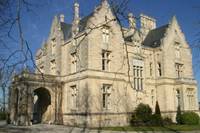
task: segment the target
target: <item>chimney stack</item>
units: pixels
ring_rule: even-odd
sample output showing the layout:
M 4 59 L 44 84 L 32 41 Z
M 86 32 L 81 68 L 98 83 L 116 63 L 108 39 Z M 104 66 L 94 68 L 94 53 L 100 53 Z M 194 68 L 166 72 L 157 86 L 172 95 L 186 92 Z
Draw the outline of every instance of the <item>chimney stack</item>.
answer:
M 64 14 L 60 14 L 60 22 L 64 22 L 65 17 Z
M 132 13 L 130 13 L 128 14 L 129 28 L 132 29 L 136 29 L 136 21 Z
M 140 17 L 141 28 L 141 32 L 142 32 L 145 37 L 151 29 L 152 30 L 156 28 L 156 20 L 153 18 L 143 14 L 141 14 Z

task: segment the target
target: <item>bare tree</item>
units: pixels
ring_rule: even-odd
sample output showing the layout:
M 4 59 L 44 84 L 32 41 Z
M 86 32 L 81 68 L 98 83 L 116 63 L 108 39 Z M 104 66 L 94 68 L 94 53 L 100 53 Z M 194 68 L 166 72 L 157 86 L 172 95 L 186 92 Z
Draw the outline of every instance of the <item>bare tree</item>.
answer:
M 34 60 L 33 54 L 28 43 L 28 42 L 24 36 L 23 28 L 23 22 L 22 20 L 24 12 L 34 12 L 34 11 L 39 4 L 32 2 L 27 1 L 29 0 L 15 0 L 17 1 L 9 0 L 3 0 L 1 1 L 0 2 L 0 71 L 1 75 L 0 80 L 0 87 L 3 93 L 3 97 L 4 109 L 5 110 L 7 99 L 8 90 L 13 74 L 21 72 L 24 68 L 28 69 L 27 68 L 26 66 L 27 62 L 32 62 L 32 66 L 36 67 Z
M 23 26 L 22 22 L 22 18 L 23 10 L 31 10 L 30 7 L 34 7 L 33 4 L 25 0 L 18 0 L 14 3 L 11 2 L 11 0 L 7 0 L 7 3 L 3 3 L 3 6 L 8 10 L 8 14 L 12 14 L 10 15 L 5 15 L 8 16 L 7 22 L 6 20 L 2 21 L 6 26 L 5 28 L 6 34 L 5 33 L 6 38 L 15 43 L 17 43 L 17 48 L 13 50 L 11 45 L 8 49 L 6 44 L 5 48 L 9 51 L 6 56 L 0 56 L 2 63 L 2 65 L 0 65 L 0 70 L 8 76 L 9 80 L 14 71 L 18 68 L 20 69 L 24 67 L 27 61 L 31 61 L 35 69 L 38 69 L 39 73 L 40 71 L 35 64 L 33 55 L 29 45 L 28 42 L 24 36 L 23 30 L 22 29 Z M 117 21 L 120 27 L 121 33 L 122 33 L 122 37 L 125 39 L 125 36 L 123 28 L 124 28 L 124 21 L 127 21 L 128 17 L 128 6 L 129 0 L 110 0 L 110 5 L 115 16 L 115 19 L 111 19 L 105 23 L 109 23 L 113 21 Z M 128 68 L 127 74 L 128 74 L 129 79 L 129 83 L 126 84 L 128 85 L 132 85 L 131 81 L 130 70 L 131 70 L 129 62 L 129 55 L 127 45 L 125 40 L 123 46 L 125 53 L 124 60 L 123 64 L 126 61 Z M 93 24 L 94 26 L 87 31 L 89 31 L 86 36 L 82 39 L 76 47 L 77 54 L 81 43 L 87 35 L 91 33 L 93 30 L 98 29 L 104 26 L 105 25 L 99 25 Z M 17 36 L 12 36 L 12 32 L 15 27 L 18 31 Z M 8 79 L 6 84 L 4 83 L 3 91 L 4 91 L 8 88 L 7 84 L 8 86 L 10 79 L 9 81 Z M 20 59 L 16 61 L 12 59 L 16 57 L 20 57 Z M 86 115 L 88 115 L 88 109 L 85 109 Z M 81 60 L 80 55 L 77 55 L 79 61 Z M 84 106 L 88 107 L 89 106 L 87 103 L 87 99 L 85 99 L 86 101 L 86 105 Z M 3 42 L 7 41 L 6 39 L 1 42 Z M 86 93 L 86 98 L 87 97 L 88 93 Z M 13 16 L 13 11 L 15 12 Z M 2 47 L 4 43 L 2 43 Z M 86 89 L 86 91 L 90 91 L 88 90 Z M 127 95 L 126 93 L 125 96 Z

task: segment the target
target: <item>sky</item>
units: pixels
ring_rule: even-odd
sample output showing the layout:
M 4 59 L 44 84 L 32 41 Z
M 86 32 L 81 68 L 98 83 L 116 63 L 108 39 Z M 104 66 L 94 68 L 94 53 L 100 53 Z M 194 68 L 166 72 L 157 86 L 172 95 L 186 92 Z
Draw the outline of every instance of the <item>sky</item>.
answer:
M 185 33 L 186 39 L 189 43 L 192 46 L 196 43 L 195 39 L 199 39 L 197 34 L 200 30 L 200 0 L 130 0 L 129 5 L 128 3 L 127 9 L 131 12 L 136 16 L 139 16 L 140 12 L 154 17 L 157 21 L 157 25 L 158 27 L 168 23 L 174 14 L 176 16 L 181 27 L 183 32 Z M 29 12 L 24 12 L 23 17 L 23 23 L 22 27 L 23 29 L 24 35 L 30 46 L 35 55 L 36 50 L 41 47 L 41 43 L 48 38 L 53 17 L 61 13 L 65 15 L 65 20 L 67 23 L 71 23 L 73 14 L 73 6 L 74 0 L 31 0 L 35 3 L 40 3 L 38 6 L 33 8 L 33 11 Z M 80 5 L 80 13 L 81 17 L 85 16 L 92 12 L 95 6 L 99 4 L 101 0 L 77 0 Z M 200 70 L 199 72 L 200 64 L 200 60 L 199 52 L 200 49 L 192 47 L 193 59 L 194 75 L 198 82 L 198 86 L 200 87 Z M 199 102 L 200 100 L 200 88 L 199 90 Z M 199 37 L 200 40 L 200 34 Z

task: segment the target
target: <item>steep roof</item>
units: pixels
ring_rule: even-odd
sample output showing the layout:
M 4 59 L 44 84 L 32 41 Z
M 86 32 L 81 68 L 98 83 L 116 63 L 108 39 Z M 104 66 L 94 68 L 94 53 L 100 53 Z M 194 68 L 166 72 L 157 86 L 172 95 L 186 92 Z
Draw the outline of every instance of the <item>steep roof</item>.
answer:
M 64 22 L 61 22 L 61 30 L 62 30 L 64 35 L 64 39 L 66 40 L 72 37 L 72 31 L 71 33 L 72 29 L 72 24 L 68 24 Z M 85 30 L 87 25 L 88 20 L 93 16 L 93 13 L 90 14 L 82 18 L 79 23 L 79 32 L 81 32 Z
M 153 47 L 151 48 L 159 47 L 161 43 L 161 39 L 164 37 L 166 30 L 169 26 L 169 24 L 168 24 L 166 25 L 165 25 L 150 31 L 149 32 L 144 41 L 143 40 L 143 44 L 144 46 Z
M 64 39 L 66 40 L 70 38 L 71 38 L 72 35 L 71 32 L 72 25 L 70 24 L 66 24 L 68 23 L 61 22 L 61 29 L 64 35 Z
M 92 17 L 94 13 L 93 12 L 91 13 L 80 20 L 79 25 L 79 32 L 81 32 L 85 30 L 87 25 L 88 20 Z

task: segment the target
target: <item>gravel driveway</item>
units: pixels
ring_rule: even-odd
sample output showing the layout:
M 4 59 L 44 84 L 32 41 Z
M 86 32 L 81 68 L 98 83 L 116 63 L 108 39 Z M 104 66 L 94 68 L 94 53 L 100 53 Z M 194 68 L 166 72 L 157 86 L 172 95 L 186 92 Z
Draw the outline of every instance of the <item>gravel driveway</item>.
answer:
M 22 126 L 18 127 L 20 126 L 6 125 L 6 123 L 1 121 L 0 122 L 0 133 L 120 133 L 120 132 L 111 131 L 93 130 L 81 128 L 65 126 L 61 125 L 52 125 L 42 124 L 38 124 L 31 126 L 26 127 Z M 129 132 L 123 131 L 122 133 L 200 133 L 200 131 L 184 132 L 151 132 L 142 131 L 138 132 Z

